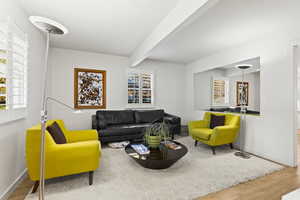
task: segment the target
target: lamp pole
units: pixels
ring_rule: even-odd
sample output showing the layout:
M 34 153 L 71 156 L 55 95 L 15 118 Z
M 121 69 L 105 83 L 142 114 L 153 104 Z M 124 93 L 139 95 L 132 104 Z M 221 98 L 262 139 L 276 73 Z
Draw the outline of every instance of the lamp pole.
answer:
M 46 98 L 47 94 L 46 89 L 47 91 L 47 87 L 48 61 L 49 44 L 50 36 L 50 32 L 49 29 L 46 35 L 47 38 L 46 41 L 45 62 L 44 65 L 45 72 L 44 73 L 44 85 L 42 102 L 41 119 L 41 134 L 40 153 L 40 170 L 39 189 L 39 200 L 44 200 L 44 193 L 45 173 L 45 137 L 47 118 L 47 113 Z
M 68 31 L 64 26 L 53 20 L 44 17 L 36 16 L 30 16 L 29 19 L 30 22 L 41 31 L 46 32 L 46 44 L 45 57 L 44 70 L 45 68 L 44 75 L 44 85 L 42 93 L 41 126 L 41 132 L 40 151 L 39 180 L 39 200 L 44 200 L 44 194 L 45 174 L 45 135 L 46 131 L 47 115 L 47 102 L 50 98 L 47 98 L 47 86 L 48 64 L 48 55 L 49 51 L 50 35 L 51 34 L 63 35 L 68 33 Z
M 242 70 L 242 87 L 241 110 L 240 112 L 242 117 L 242 130 L 244 130 L 244 133 L 246 132 L 246 104 L 245 83 L 244 78 L 245 80 L 245 70 L 249 69 L 252 66 L 248 65 L 239 65 L 238 68 Z M 246 134 L 245 134 L 244 135 L 244 139 L 240 137 L 241 138 L 240 143 L 240 151 L 235 153 L 235 156 L 245 159 L 249 159 L 251 156 L 242 149 L 245 147 L 243 147 Z

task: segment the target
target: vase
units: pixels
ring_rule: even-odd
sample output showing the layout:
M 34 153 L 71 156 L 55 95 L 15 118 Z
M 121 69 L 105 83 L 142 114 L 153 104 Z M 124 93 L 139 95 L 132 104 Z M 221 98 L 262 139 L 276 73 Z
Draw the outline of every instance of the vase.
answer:
M 147 143 L 150 148 L 158 148 L 160 145 L 160 141 L 161 143 L 162 137 L 160 136 L 147 136 L 146 139 Z

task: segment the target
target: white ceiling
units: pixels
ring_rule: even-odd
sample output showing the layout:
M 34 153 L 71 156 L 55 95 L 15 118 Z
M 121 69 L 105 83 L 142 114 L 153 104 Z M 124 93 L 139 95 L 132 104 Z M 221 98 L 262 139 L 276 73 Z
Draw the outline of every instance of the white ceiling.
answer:
M 291 27 L 292 24 L 298 24 L 300 9 L 300 0 L 220 0 L 216 5 L 211 8 L 203 15 L 199 17 L 187 26 L 174 33 L 156 47 L 150 54 L 150 58 L 176 62 L 180 62 L 187 63 L 212 54 L 225 49 L 240 45 L 269 33 L 287 31 L 287 27 Z
M 29 15 L 38 15 L 51 18 L 65 25 L 69 30 L 69 34 L 62 37 L 56 36 L 52 41 L 51 45 L 57 47 L 89 51 L 109 54 L 130 56 L 138 45 L 142 43 L 163 18 L 174 8 L 179 0 L 77 0 L 19 0 Z M 150 58 L 155 59 L 183 63 L 188 63 L 202 57 L 207 56 L 222 50 L 243 44 L 256 38 L 270 33 L 286 31 L 287 27 L 291 27 L 300 17 L 300 0 L 219 0 L 219 2 L 203 14 L 199 16 L 196 15 L 185 24 L 158 45 L 150 53 Z
M 53 19 L 65 25 L 69 30 L 69 34 L 65 36 L 55 36 L 52 40 L 51 45 L 55 47 L 66 48 L 119 55 L 124 55 L 129 56 L 134 50 L 148 35 L 155 27 L 169 12 L 176 4 L 178 0 L 103 0 L 19 0 L 29 15 L 37 15 Z

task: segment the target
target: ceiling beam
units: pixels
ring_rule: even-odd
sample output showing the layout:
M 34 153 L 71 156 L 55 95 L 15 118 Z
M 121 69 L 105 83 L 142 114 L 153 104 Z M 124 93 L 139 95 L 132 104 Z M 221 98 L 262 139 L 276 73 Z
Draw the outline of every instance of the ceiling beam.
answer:
M 202 15 L 208 9 L 220 0 L 180 0 L 177 4 L 175 8 L 163 19 L 151 33 L 135 50 L 130 57 L 130 61 L 131 67 L 135 67 L 145 60 L 149 55 L 152 50 L 161 42 L 165 39 L 172 33 L 178 29 L 186 23 L 189 22 L 192 17 L 196 15 L 198 17 Z

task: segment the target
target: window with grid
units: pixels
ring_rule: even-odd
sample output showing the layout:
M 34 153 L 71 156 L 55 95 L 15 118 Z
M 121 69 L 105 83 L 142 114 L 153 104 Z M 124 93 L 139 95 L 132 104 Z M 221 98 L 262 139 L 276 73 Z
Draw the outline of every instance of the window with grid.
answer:
M 14 110 L 24 109 L 27 105 L 27 56 L 28 50 L 27 39 L 26 34 L 21 31 L 18 27 L 9 20 L 0 23 L 0 112 L 5 113 L 8 117 L 4 116 L 8 120 L 15 120 L 21 114 L 15 115 Z
M 128 104 L 131 105 L 153 105 L 153 73 L 145 72 L 130 72 L 128 75 Z

